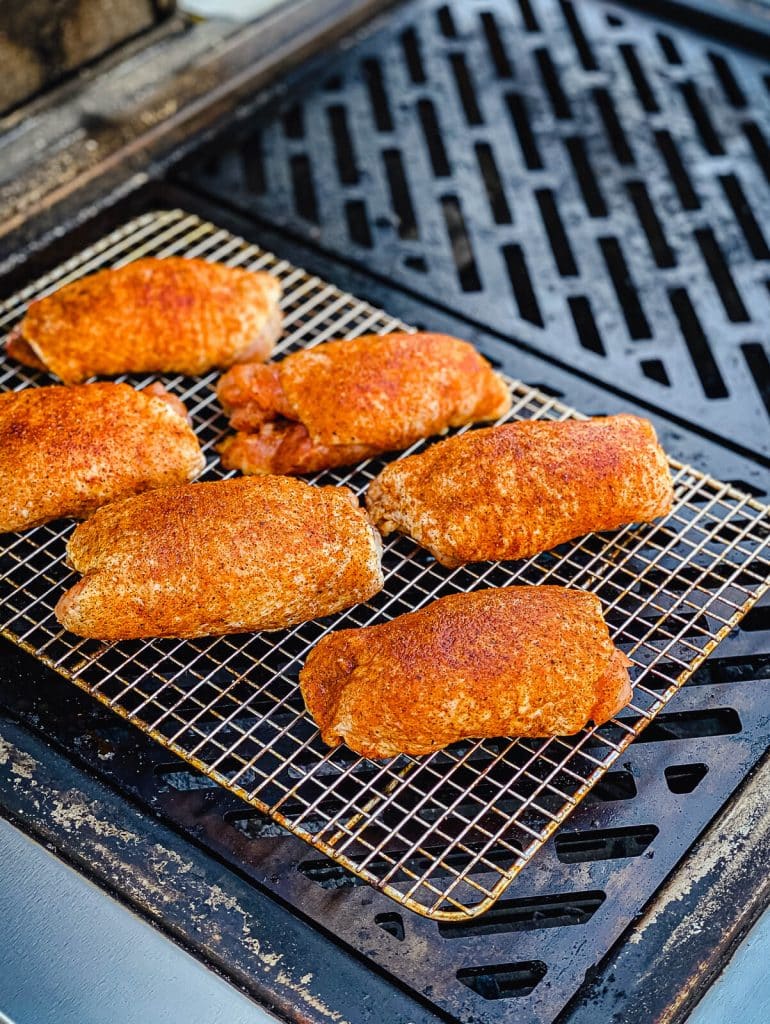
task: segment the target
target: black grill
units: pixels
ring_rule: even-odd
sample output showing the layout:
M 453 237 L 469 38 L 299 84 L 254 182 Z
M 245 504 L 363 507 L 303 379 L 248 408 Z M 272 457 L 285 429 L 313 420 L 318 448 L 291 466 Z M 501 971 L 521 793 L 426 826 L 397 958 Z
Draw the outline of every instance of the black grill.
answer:
M 258 114 L 236 141 L 182 171 L 181 180 L 277 230 L 385 278 L 485 330 L 516 345 L 505 365 L 515 373 L 522 348 L 532 349 L 749 452 L 766 465 L 770 450 L 770 374 L 766 325 L 770 307 L 770 118 L 768 64 L 686 31 L 599 3 L 564 0 L 485 0 L 444 4 L 410 2 L 379 31 L 292 85 L 283 110 Z M 555 1016 L 768 742 L 762 707 L 770 674 L 768 609 L 758 608 L 659 719 L 556 840 L 511 888 L 509 898 L 475 924 L 441 927 L 394 912 L 338 869 L 296 850 L 276 881 L 277 890 L 360 949 L 371 943 L 373 959 L 460 1020 L 546 1021 Z M 234 828 L 260 842 L 269 826 L 255 817 L 230 819 Z
M 506 337 L 511 337 L 663 409 L 679 412 L 679 396 L 687 393 L 686 419 L 732 439 L 754 453 L 770 457 L 770 363 L 764 344 L 770 305 L 770 118 L 767 63 L 663 24 L 595 2 L 483 0 L 442 5 L 424 0 L 408 4 L 386 27 L 346 52 L 292 87 L 286 109 L 254 120 L 241 140 L 184 174 L 195 186 L 346 259 L 371 267 Z
M 259 105 L 226 140 L 175 174 L 187 192 L 165 185 L 92 231 L 92 237 L 163 200 L 198 211 L 412 322 L 470 337 L 504 369 L 590 413 L 651 409 L 670 453 L 762 497 L 770 491 L 770 365 L 766 325 L 770 308 L 770 121 L 767 62 L 665 23 L 591 0 L 488 0 L 441 5 L 419 1 L 407 3 L 378 30 L 284 81 L 281 104 Z M 598 966 L 767 748 L 770 692 L 770 602 L 765 598 L 727 639 L 488 914 L 467 923 L 436 924 L 401 909 L 187 767 L 68 684 L 34 670 L 33 684 L 19 655 L 4 648 L 2 707 L 124 793 L 174 826 L 195 847 L 201 847 L 335 941 L 341 961 L 413 998 L 414 1021 L 539 1022 L 570 1019 Z M 583 1020 L 620 1017 L 637 976 L 631 973 L 595 994 Z M 263 977 L 235 936 L 225 971 L 259 989 Z M 384 1019 L 365 991 L 356 1009 L 347 990 L 339 999 L 353 1024 Z M 307 964 L 308 971 L 336 971 L 331 964 Z M 191 924 L 183 934 L 193 947 L 199 941 Z

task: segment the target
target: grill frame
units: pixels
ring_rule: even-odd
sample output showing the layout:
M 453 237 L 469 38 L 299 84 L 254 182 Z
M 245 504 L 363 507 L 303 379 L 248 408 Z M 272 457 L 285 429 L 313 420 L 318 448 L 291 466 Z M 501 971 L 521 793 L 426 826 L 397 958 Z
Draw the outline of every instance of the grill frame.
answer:
M 639 721 L 630 727 L 627 723 L 620 726 L 623 732 L 618 742 L 609 743 L 610 754 L 575 793 L 571 794 L 571 800 L 568 807 L 564 808 L 550 821 L 546 831 L 526 852 L 526 857 L 510 871 L 501 873 L 499 881 L 480 903 L 470 908 L 463 905 L 458 911 L 442 912 L 437 906 L 429 909 L 427 916 L 448 920 L 475 916 L 491 905 L 518 872 L 562 821 L 566 815 L 585 795 L 592 784 L 613 764 L 631 741 L 657 712 L 668 702 L 681 684 L 705 658 L 719 641 L 748 609 L 768 588 L 768 583 L 760 581 L 755 594 L 747 596 L 741 605 L 735 607 L 732 615 L 728 618 L 722 618 L 722 625 L 697 653 L 686 670 L 684 667 L 677 680 L 664 693 L 654 711 L 641 707 L 635 709 L 640 715 Z M 299 835 L 295 823 L 272 807 L 257 799 L 241 787 L 234 787 L 231 781 L 216 771 L 176 743 L 170 743 L 169 738 L 158 731 L 134 721 L 170 749 L 220 783 L 225 785 L 259 809 L 267 812 L 282 825 Z M 695 487 L 716 488 L 714 501 L 721 501 L 726 498 L 738 503 L 738 509 L 752 509 L 760 518 L 767 515 L 768 510 L 758 502 L 726 485 L 721 485 L 707 477 L 676 463 L 677 470 L 683 480 L 689 473 L 690 479 L 696 481 Z M 358 320 L 359 333 L 370 329 L 380 316 L 385 318 L 383 322 L 392 327 L 403 327 L 402 323 L 365 304 L 347 296 L 332 286 L 325 286 L 315 278 L 317 287 L 322 287 L 324 297 L 343 307 L 346 301 L 354 302 L 352 318 Z M 331 844 L 311 838 L 312 845 L 331 856 L 354 873 L 373 883 L 404 905 L 425 915 L 426 907 L 383 882 L 381 878 L 373 877 L 371 872 L 362 871 L 360 864 L 340 855 Z M 192 223 L 194 237 L 199 240 L 209 230 L 223 244 L 227 252 L 240 250 L 242 256 L 245 251 L 263 260 L 266 258 L 258 248 L 233 237 L 229 233 L 211 226 L 207 227 L 199 218 L 189 215 L 185 223 Z M 101 259 L 109 250 L 109 239 L 125 237 L 134 222 L 140 226 L 151 222 L 158 217 L 163 224 L 174 223 L 174 219 L 185 216 L 180 212 L 171 211 L 161 214 L 147 214 L 109 236 L 107 241 L 101 245 L 92 246 L 86 253 L 92 253 Z M 540 412 L 550 413 L 555 416 L 577 415 L 574 411 L 545 395 L 537 397 L 534 389 L 525 388 L 521 396 L 523 404 L 535 400 L 539 402 Z M 38 287 L 48 288 L 60 282 L 55 271 L 43 277 L 42 282 L 36 282 L 21 291 L 18 295 L 26 302 Z M 125 717 L 134 720 L 131 714 L 103 693 L 94 693 L 100 700 Z M 83 267 L 79 265 L 80 257 L 75 257 L 63 265 L 65 274 L 75 272 Z M 186 397 L 199 394 L 202 388 L 214 375 L 196 382 L 189 390 Z M 61 673 L 67 675 L 60 660 L 47 656 L 41 659 Z M 80 678 L 76 678 L 76 683 L 88 692 L 93 693 L 93 688 Z M 282 349 L 293 343 L 296 339 L 290 332 L 281 345 Z M 593 729 L 583 738 L 582 743 L 597 737 L 600 731 Z M 276 262 L 291 277 L 294 272 L 285 261 Z M 322 331 L 312 339 L 316 342 L 332 335 Z M 36 379 L 37 375 L 20 374 L 27 379 L 21 381 L 22 385 Z M 35 653 L 34 646 L 22 637 L 22 646 Z M 474 750 L 479 751 L 484 744 L 477 744 L 463 756 L 468 758 Z M 182 380 L 178 378 L 166 384 L 178 389 Z M 622 533 L 631 536 L 639 532 L 627 527 Z M 335 322 L 325 329 L 334 333 L 339 325 Z M 18 315 L 19 307 L 15 304 L 10 319 Z M 352 483 L 354 474 L 348 474 L 343 482 Z M 581 547 L 582 543 L 564 546 L 575 550 Z M 407 770 L 413 770 L 414 764 L 410 758 L 407 762 Z M 205 443 L 209 449 L 214 441 L 213 435 Z M 765 537 L 759 550 L 766 547 L 768 542 Z M 204 423 L 207 428 L 213 424 L 213 418 Z M 737 545 L 742 537 L 736 537 L 732 543 Z M 525 566 L 536 563 L 539 559 L 532 559 Z M 56 538 L 60 539 L 66 530 L 59 532 Z M 390 796 L 387 792 L 380 795 L 381 799 Z M 132 259 L 140 253 L 133 252 Z M 558 565 L 548 571 L 553 573 Z M 483 575 L 488 575 L 491 570 L 486 570 Z M 9 635 L 6 625 L 4 635 Z M 601 742 L 608 743 L 602 735 Z M 19 637 L 11 637 L 18 643 Z M 431 599 L 430 594 L 422 600 Z M 51 530 L 43 526 L 42 531 Z M 209 404 L 204 400 L 201 406 Z M 395 540 L 395 545 L 402 543 Z M 744 535 L 748 528 L 744 527 Z M 498 757 L 504 756 L 497 752 Z M 327 475 L 325 482 L 329 482 Z M 558 743 L 563 741 L 550 741 Z

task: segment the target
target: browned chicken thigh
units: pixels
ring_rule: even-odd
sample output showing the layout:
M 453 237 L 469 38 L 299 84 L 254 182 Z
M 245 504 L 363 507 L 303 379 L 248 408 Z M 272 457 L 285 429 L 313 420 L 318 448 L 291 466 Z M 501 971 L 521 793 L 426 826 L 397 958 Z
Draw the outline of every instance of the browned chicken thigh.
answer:
M 67 550 L 69 562 L 84 577 L 58 601 L 55 611 L 60 624 L 78 635 L 106 640 L 148 637 L 190 637 L 258 630 L 273 630 L 333 613 L 372 596 L 383 587 L 379 538 L 352 493 L 346 488 L 316 487 L 283 476 L 209 482 L 152 492 L 104 507 L 71 535 Z
M 304 473 L 353 463 L 382 452 L 406 448 L 414 442 L 458 425 L 498 418 L 510 408 L 510 390 L 485 359 L 468 343 L 445 335 L 396 333 L 326 343 L 291 355 L 273 366 L 235 366 L 218 382 L 218 397 L 238 434 L 226 439 L 219 448 L 225 468 L 251 473 Z
M 442 441 L 419 453 L 390 464 L 371 482 L 365 499 L 371 518 L 385 536 L 396 530 L 413 538 L 449 568 L 467 562 L 524 558 L 590 532 L 614 529 L 631 522 L 646 522 L 666 514 L 671 508 L 673 489 L 668 462 L 649 421 L 625 414 L 602 418 L 560 421 L 523 421 L 470 432 Z
M 157 384 L 139 392 L 125 384 L 102 382 L 71 387 L 32 388 L 0 395 L 0 532 L 26 529 L 65 516 L 84 518 L 102 505 L 153 488 L 168 486 L 192 480 L 201 472 L 206 462 L 187 420 L 184 404 Z
M 388 622 L 363 628 L 343 630 L 325 636 L 310 653 L 299 676 L 303 697 L 327 744 L 334 747 L 342 742 L 358 753 L 371 758 L 426 754 L 462 739 L 507 736 L 539 737 L 577 733 L 590 720 L 599 725 L 615 715 L 632 698 L 627 658 L 613 646 L 597 597 L 587 592 L 551 586 L 502 588 L 449 596 Z
M 224 368 L 242 360 L 263 360 L 268 358 L 281 331 L 280 282 L 269 274 L 251 272 L 201 260 L 171 257 L 163 259 L 146 258 L 79 279 L 32 303 L 18 327 L 5 342 L 8 355 L 26 365 L 51 372 L 66 384 L 78 383 L 92 376 L 126 373 L 172 372 L 190 375 L 202 374 L 213 367 Z

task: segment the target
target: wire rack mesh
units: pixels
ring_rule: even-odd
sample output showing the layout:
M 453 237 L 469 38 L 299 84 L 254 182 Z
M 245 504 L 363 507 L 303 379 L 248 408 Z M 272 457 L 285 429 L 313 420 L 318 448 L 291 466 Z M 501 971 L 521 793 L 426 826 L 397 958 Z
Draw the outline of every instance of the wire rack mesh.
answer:
M 0 539 L 0 631 L 206 774 L 357 875 L 418 913 L 437 919 L 466 919 L 487 909 L 583 797 L 770 584 L 770 510 L 727 485 L 672 461 L 676 499 L 670 515 L 652 525 L 631 525 L 610 534 L 588 536 L 527 560 L 445 569 L 405 537 L 392 537 L 384 546 L 385 589 L 373 599 L 340 614 L 283 631 L 184 641 L 167 639 L 106 644 L 75 637 L 59 628 L 52 611 L 57 598 L 75 579 L 64 563 L 65 544 L 74 524 L 58 522 Z M 325 634 L 336 627 L 362 626 L 412 610 L 442 595 L 487 587 L 548 582 L 591 590 L 600 598 L 615 642 L 633 660 L 634 700 L 615 720 L 572 737 L 537 740 L 500 739 L 460 743 L 427 757 L 373 762 L 342 748 L 326 749 L 304 708 L 296 679 L 307 651 Z M 263 250 L 182 210 L 142 215 L 24 289 L 0 306 L 0 333 L 16 325 L 29 301 L 89 272 L 149 255 L 198 257 L 271 272 L 282 280 L 285 330 L 278 354 L 336 337 L 410 329 L 402 322 Z M 213 448 L 228 426 L 214 396 L 215 372 L 201 378 L 165 377 L 162 382 L 186 403 L 207 457 L 206 479 L 225 476 Z M 514 402 L 509 418 L 563 419 L 581 415 L 522 382 L 511 381 Z M 345 484 L 360 494 L 387 461 L 375 458 L 350 470 L 317 473 L 312 482 Z M 11 390 L 48 383 L 50 378 L 7 361 L 0 363 L 0 389 Z M 131 379 L 140 388 L 156 378 Z

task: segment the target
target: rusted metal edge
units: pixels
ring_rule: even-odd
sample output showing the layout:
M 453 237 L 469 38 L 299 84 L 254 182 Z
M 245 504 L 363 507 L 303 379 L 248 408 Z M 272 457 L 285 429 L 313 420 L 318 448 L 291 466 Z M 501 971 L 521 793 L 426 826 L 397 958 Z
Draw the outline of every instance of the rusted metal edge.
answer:
M 20 726 L 0 716 L 0 813 L 34 838 L 52 848 L 78 870 L 124 902 L 275 1013 L 302 1024 L 435 1024 L 452 1019 L 431 1011 L 261 891 L 87 774 Z
M 723 968 L 747 932 L 770 902 L 770 749 L 721 812 L 717 815 L 645 908 L 641 917 L 627 930 L 557 1020 L 559 1024 L 593 1024 L 598 1020 L 628 1024 L 682 1024 Z

